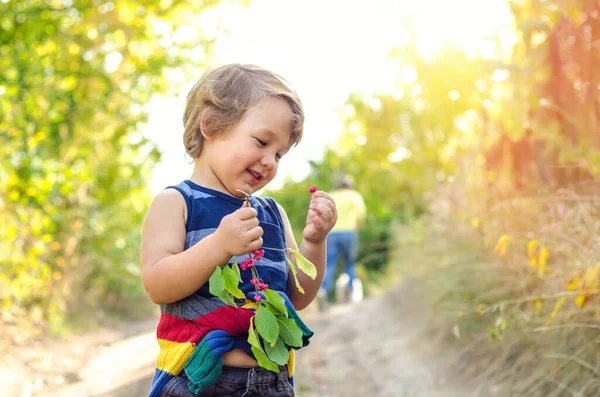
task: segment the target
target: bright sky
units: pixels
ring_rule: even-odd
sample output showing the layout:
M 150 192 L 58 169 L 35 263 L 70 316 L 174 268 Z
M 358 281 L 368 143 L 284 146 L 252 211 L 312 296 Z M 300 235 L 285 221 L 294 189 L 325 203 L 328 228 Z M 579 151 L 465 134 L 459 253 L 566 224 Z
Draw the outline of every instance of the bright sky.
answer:
M 333 143 L 342 131 L 340 115 L 342 106 L 351 92 L 371 93 L 393 91 L 397 71 L 386 59 L 387 53 L 396 46 L 406 43 L 407 37 L 401 22 L 409 15 L 413 17 L 413 24 L 418 40 L 418 49 L 426 56 L 433 55 L 444 42 L 457 42 L 470 52 L 483 51 L 482 39 L 495 33 L 497 29 L 510 23 L 510 12 L 504 0 L 308 0 L 252 0 L 248 7 L 225 4 L 204 16 L 200 21 L 204 29 L 220 24 L 225 33 L 217 33 L 216 56 L 213 61 L 220 64 L 231 62 L 252 63 L 270 69 L 286 78 L 299 94 L 303 102 L 306 116 L 305 131 L 302 143 L 290 151 L 281 161 L 277 178 L 271 183 L 270 188 L 280 188 L 287 174 L 296 179 L 302 179 L 309 170 L 308 161 L 320 159 L 326 145 Z M 163 159 L 153 172 L 151 186 L 153 192 L 157 192 L 190 176 L 193 168 L 186 157 L 182 142 L 182 117 L 187 91 L 200 76 L 189 76 L 189 81 L 178 98 L 158 98 L 149 106 L 150 118 L 144 133 L 156 142 L 163 153 Z

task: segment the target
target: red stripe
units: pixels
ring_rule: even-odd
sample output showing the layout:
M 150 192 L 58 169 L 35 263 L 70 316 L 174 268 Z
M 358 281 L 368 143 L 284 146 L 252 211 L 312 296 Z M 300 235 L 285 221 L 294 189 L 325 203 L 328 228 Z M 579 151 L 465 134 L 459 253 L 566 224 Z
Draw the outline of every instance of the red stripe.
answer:
M 157 329 L 157 338 L 180 343 L 189 342 L 197 344 L 208 332 L 215 330 L 223 330 L 235 336 L 247 333 L 250 322 L 250 318 L 254 316 L 255 312 L 251 310 L 238 308 L 234 308 L 230 306 L 223 306 L 214 311 L 193 320 L 185 320 L 169 314 L 161 313 L 160 319 Z

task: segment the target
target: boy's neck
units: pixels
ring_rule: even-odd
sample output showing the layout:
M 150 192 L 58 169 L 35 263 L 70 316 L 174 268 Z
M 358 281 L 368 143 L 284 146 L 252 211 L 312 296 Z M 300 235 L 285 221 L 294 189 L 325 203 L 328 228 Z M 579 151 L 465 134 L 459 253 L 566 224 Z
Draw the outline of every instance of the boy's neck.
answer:
M 233 194 L 226 189 L 225 187 L 213 172 L 209 165 L 207 161 L 203 161 L 201 156 L 200 158 L 195 159 L 193 174 L 188 178 L 192 182 L 203 187 L 217 191 L 233 197 L 239 198 L 243 198 Z
M 194 169 L 191 176 L 190 175 L 189 180 L 201 186 L 226 193 L 222 190 L 225 190 L 214 174 L 210 171 L 210 167 L 202 161 L 202 158 L 196 158 L 194 161 Z

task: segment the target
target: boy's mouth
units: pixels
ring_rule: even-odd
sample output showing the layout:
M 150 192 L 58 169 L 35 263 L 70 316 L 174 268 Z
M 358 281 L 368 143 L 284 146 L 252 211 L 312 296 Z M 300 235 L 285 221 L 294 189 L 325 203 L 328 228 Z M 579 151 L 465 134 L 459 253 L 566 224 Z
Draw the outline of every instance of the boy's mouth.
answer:
M 247 170 L 247 171 L 250 175 L 252 177 L 252 181 L 256 184 L 258 183 L 264 178 L 262 174 L 258 172 L 248 169 Z

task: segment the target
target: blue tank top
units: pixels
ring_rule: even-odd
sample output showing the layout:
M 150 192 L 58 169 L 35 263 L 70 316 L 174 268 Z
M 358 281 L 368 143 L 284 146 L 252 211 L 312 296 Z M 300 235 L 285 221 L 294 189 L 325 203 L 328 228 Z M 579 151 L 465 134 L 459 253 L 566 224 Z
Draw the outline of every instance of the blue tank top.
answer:
M 224 193 L 201 186 L 185 179 L 181 184 L 167 187 L 178 190 L 185 199 L 187 209 L 185 250 L 216 231 L 223 217 L 232 213 L 241 207 L 245 200 L 228 195 Z M 286 248 L 285 234 L 283 221 L 277 205 L 273 199 L 251 196 L 250 201 L 251 206 L 257 210 L 257 216 L 260 225 L 263 230 L 263 241 L 264 257 L 259 261 L 254 262 L 260 277 L 273 290 L 284 292 L 288 296 L 287 281 L 289 271 L 284 252 L 278 251 Z M 192 311 L 196 313 L 199 307 L 210 307 L 216 298 L 209 293 L 209 281 L 202 286 L 191 296 L 167 305 L 161 305 L 161 312 L 183 317 L 189 317 L 186 313 Z M 242 281 L 239 287 L 245 294 L 255 290 L 254 285 L 250 283 L 252 276 L 251 270 L 241 271 Z M 252 356 L 246 336 L 236 337 L 235 348 L 241 348 Z M 237 264 L 241 263 L 248 255 L 237 256 Z M 275 248 L 279 250 L 271 250 L 265 248 Z M 234 262 L 232 257 L 229 263 Z

